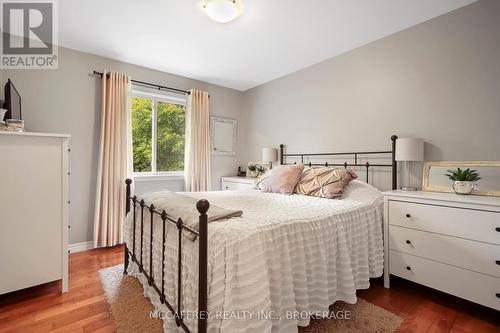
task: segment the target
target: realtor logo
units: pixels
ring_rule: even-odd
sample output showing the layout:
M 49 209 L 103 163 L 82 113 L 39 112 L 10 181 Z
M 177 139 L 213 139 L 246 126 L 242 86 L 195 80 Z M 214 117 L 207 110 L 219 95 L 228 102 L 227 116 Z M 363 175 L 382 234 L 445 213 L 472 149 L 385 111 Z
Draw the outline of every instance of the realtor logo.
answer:
M 57 46 L 56 3 L 54 0 L 36 1 L 29 2 L 11 1 L 1 1 L 2 36 L 1 65 L 2 68 L 32 69 L 46 69 L 57 68 Z

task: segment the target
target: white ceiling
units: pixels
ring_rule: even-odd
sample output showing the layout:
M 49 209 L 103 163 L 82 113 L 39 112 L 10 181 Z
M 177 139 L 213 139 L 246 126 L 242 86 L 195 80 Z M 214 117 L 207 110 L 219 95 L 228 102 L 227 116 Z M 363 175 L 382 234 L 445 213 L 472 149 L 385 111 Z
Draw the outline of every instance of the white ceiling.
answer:
M 245 90 L 350 50 L 471 3 L 476 0 L 243 0 L 243 14 L 236 20 L 226 24 L 216 23 L 204 14 L 200 0 L 61 0 L 59 4 L 59 44 L 66 47 L 208 82 L 240 90 Z

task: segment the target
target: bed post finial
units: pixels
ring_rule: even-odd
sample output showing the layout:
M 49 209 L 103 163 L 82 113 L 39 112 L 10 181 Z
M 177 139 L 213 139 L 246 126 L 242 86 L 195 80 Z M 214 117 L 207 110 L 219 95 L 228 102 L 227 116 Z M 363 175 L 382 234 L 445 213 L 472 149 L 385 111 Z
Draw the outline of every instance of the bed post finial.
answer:
M 396 148 L 396 141 L 398 137 L 397 135 L 393 135 L 391 136 L 392 146 L 392 189 L 395 190 L 396 190 L 398 186 L 397 181 L 397 163 L 395 158 Z
M 209 209 L 210 205 L 208 201 L 204 199 L 197 201 L 196 207 L 200 214 L 202 214 L 202 215 L 206 214 Z
M 200 214 L 199 219 L 199 275 L 198 298 L 198 332 L 202 333 L 206 333 L 207 329 L 207 325 L 208 309 L 207 305 L 208 293 L 207 285 L 208 263 L 208 217 L 206 213 L 209 209 L 210 205 L 207 200 L 202 199 L 197 202 L 196 207 Z
M 283 165 L 284 155 L 283 157 L 284 153 L 284 144 L 280 144 L 280 165 Z

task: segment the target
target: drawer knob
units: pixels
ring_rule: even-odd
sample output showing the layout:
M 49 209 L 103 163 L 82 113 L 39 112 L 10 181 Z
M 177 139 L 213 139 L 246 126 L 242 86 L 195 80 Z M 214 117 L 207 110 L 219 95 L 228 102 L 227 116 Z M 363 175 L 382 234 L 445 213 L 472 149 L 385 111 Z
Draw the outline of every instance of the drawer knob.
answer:
M 500 293 L 496 293 L 496 297 L 499 298 L 500 298 Z
M 411 267 L 410 266 L 406 266 L 406 269 L 410 271 L 411 271 Z
M 406 244 L 411 244 L 411 241 L 410 240 L 406 240 Z
M 496 260 L 495 263 L 498 265 L 500 265 L 500 260 Z
M 495 230 L 498 232 L 500 232 L 500 227 L 496 227 Z
M 411 215 L 407 213 L 405 216 L 408 218 L 412 217 L 411 216 Z

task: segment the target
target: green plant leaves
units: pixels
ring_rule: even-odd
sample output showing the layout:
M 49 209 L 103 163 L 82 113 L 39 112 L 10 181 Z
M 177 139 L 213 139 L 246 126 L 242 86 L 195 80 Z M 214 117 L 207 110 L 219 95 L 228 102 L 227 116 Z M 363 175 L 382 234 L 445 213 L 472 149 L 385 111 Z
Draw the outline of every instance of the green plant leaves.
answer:
M 469 168 L 463 170 L 460 168 L 456 168 L 458 169 L 449 169 L 445 175 L 451 180 L 456 181 L 477 181 L 481 179 L 481 178 L 477 170 L 472 170 Z

